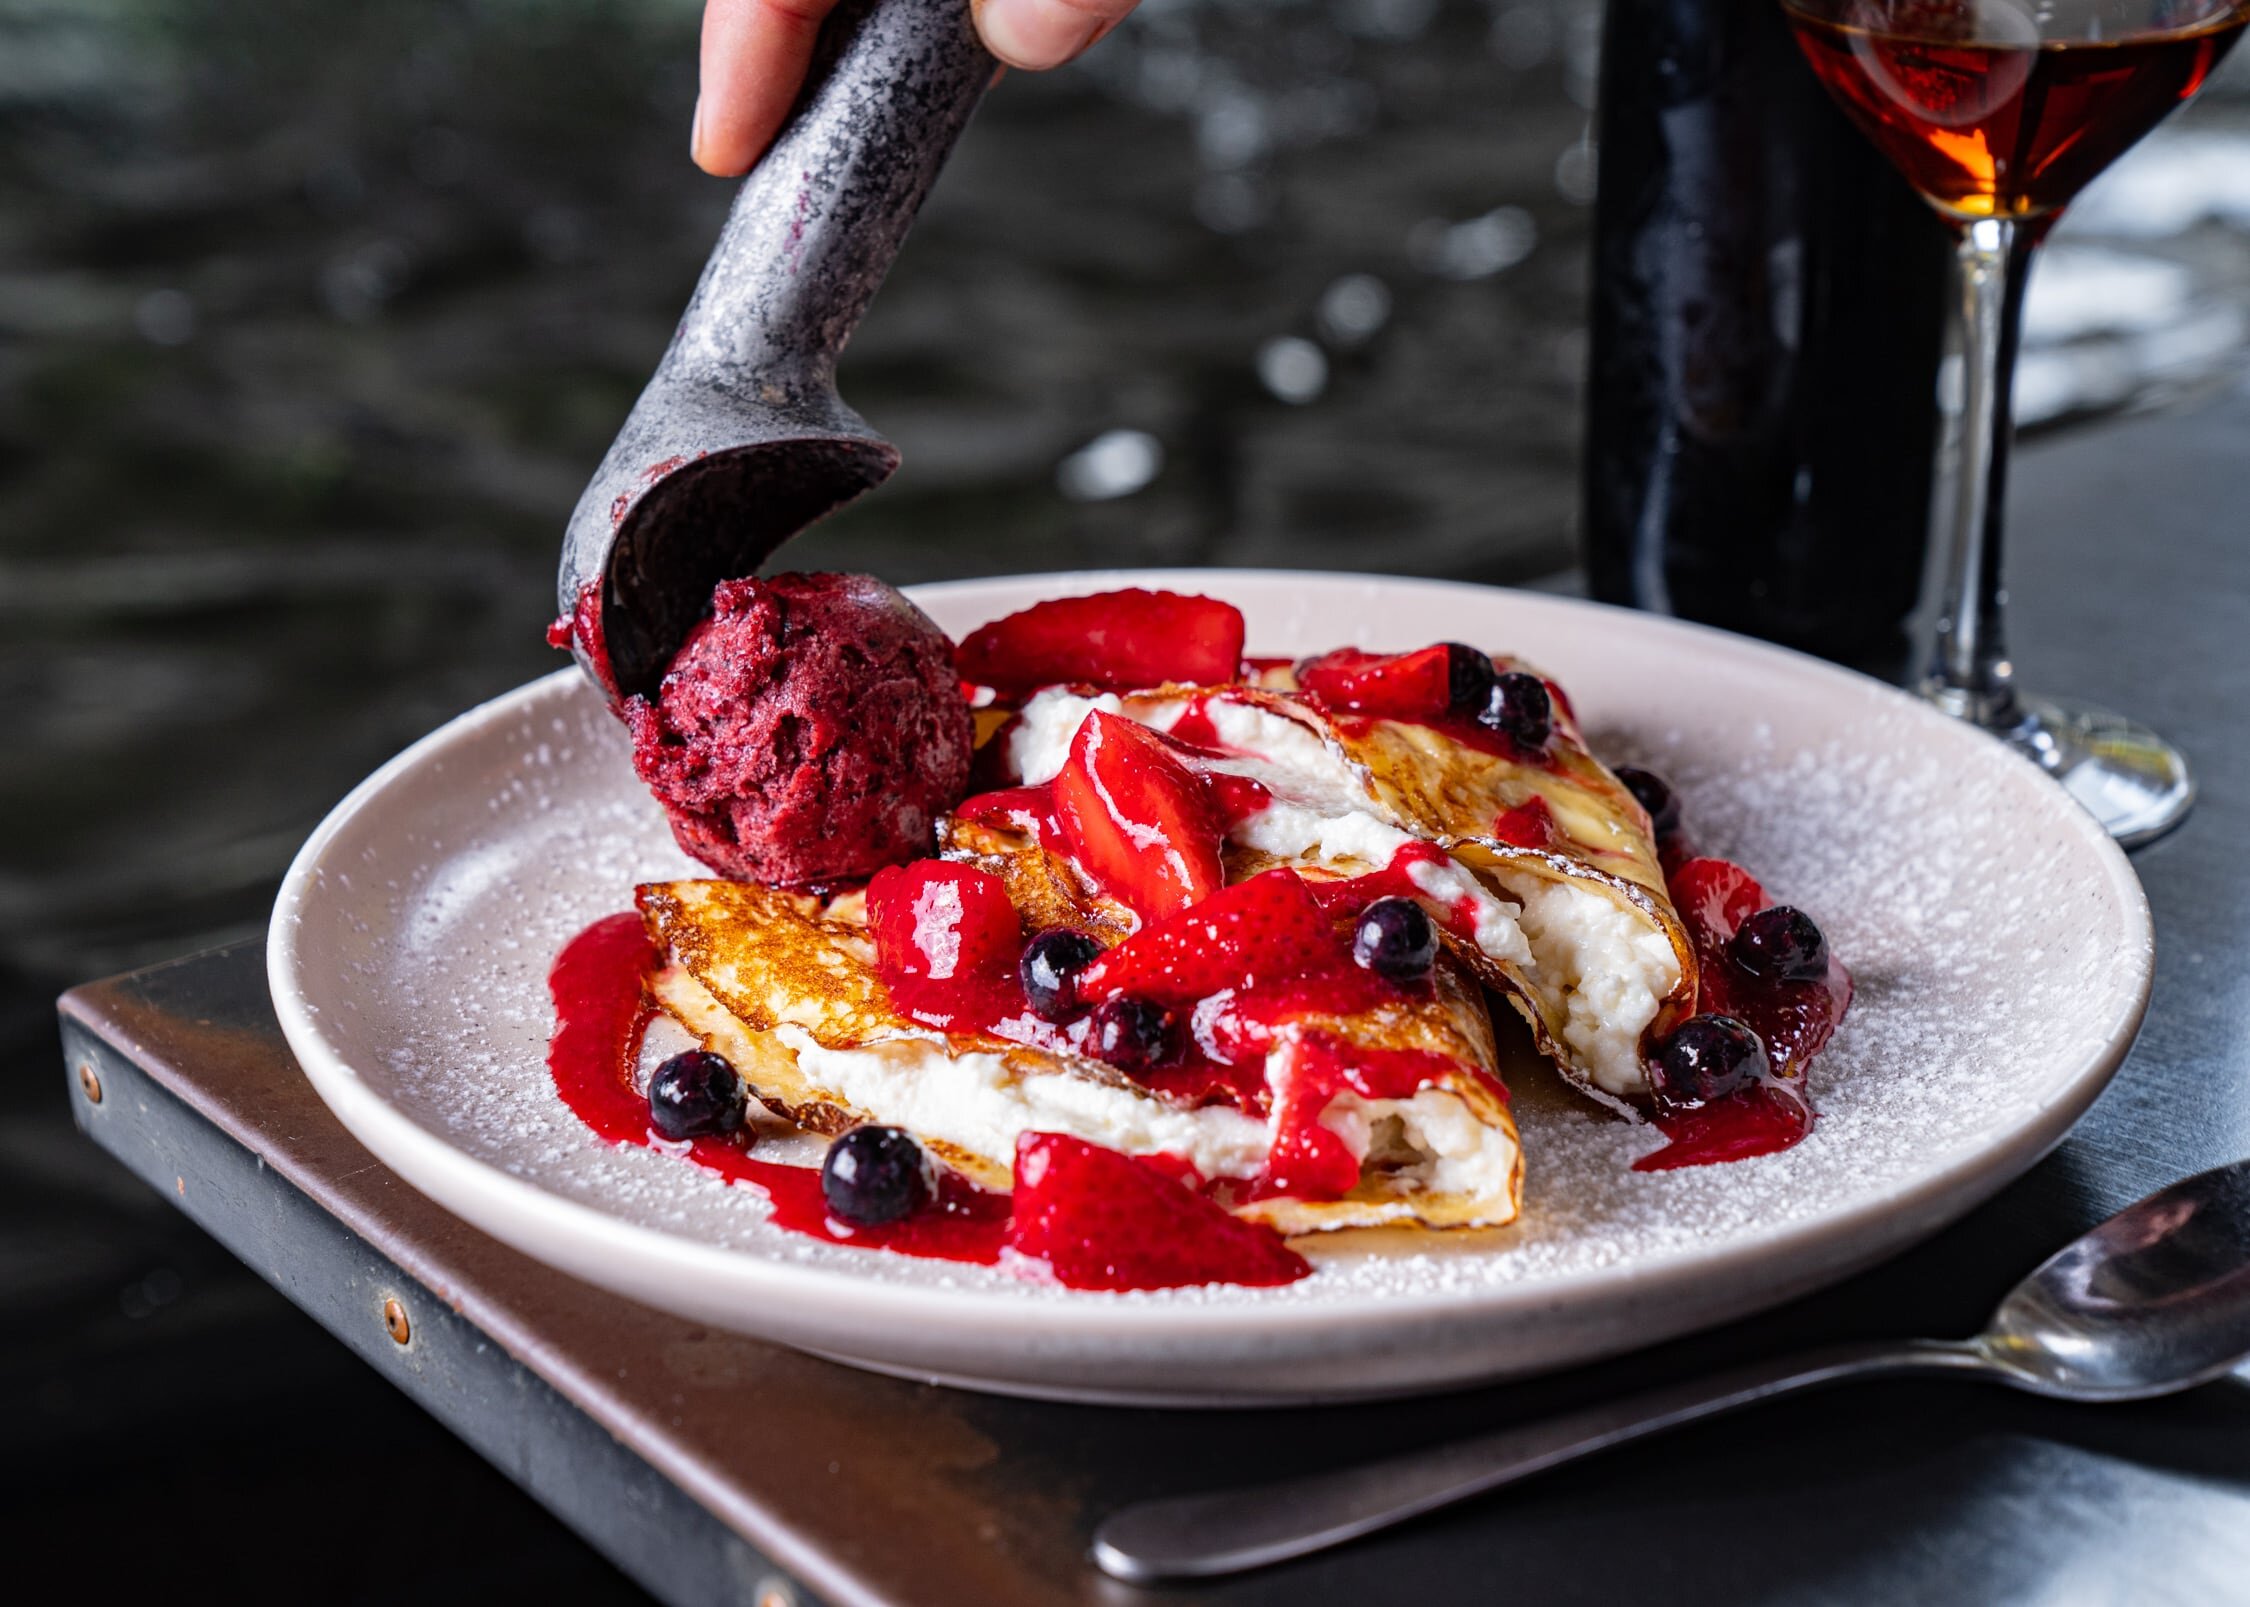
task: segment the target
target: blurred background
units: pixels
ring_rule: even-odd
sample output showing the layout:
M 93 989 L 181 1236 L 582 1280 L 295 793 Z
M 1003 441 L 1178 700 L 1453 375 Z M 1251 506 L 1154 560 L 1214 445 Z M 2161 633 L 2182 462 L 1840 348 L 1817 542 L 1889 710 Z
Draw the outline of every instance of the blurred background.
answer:
M 109 1542 L 130 1513 L 130 1560 L 77 1592 L 136 1596 L 200 1577 L 237 1600 L 337 1600 L 468 1601 L 545 1588 L 579 1601 L 636 1599 L 631 1587 L 69 1128 L 51 999 L 69 983 L 256 933 L 295 846 L 359 776 L 446 717 L 560 663 L 542 643 L 562 522 L 668 336 L 732 193 L 687 163 L 698 6 L 669 0 L 0 0 L 0 1143 L 0 1523 L 65 1555 Z M 1014 570 L 1179 562 L 1374 568 L 1510 583 L 1570 584 L 1599 13 L 1597 0 L 1151 0 L 1084 63 L 1046 77 L 1011 76 L 984 105 L 844 363 L 844 392 L 906 456 L 892 483 L 791 549 L 795 566 L 870 569 L 898 582 Z M 2172 405 L 2239 376 L 2250 327 L 2250 52 L 2086 195 L 2034 281 L 2017 412 L 2031 429 L 2094 429 L 2123 411 Z M 335 1543 L 384 1530 L 417 1539 L 380 1571 L 335 1569 Z

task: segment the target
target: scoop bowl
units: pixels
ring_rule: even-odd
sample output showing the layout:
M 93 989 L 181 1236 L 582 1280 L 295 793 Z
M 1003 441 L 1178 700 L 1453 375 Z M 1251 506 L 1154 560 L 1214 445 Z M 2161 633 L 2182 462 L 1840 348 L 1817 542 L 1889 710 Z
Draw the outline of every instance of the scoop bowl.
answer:
M 750 574 L 796 532 L 889 477 L 899 453 L 838 396 L 836 360 L 888 269 L 945 159 L 997 71 L 960 0 L 846 0 L 827 21 L 803 96 L 772 147 L 746 179 L 672 342 L 572 514 L 564 540 L 557 592 L 580 664 L 613 696 L 652 692 L 719 580 Z

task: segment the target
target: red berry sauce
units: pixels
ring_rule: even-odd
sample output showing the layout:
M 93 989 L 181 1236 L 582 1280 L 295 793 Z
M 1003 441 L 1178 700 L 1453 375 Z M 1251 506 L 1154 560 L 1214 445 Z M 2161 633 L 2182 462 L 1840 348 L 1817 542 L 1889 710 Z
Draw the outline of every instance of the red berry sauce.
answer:
M 1383 897 L 1412 898 L 1431 910 L 1447 930 L 1473 946 L 1477 940 L 1478 899 L 1468 891 L 1449 902 L 1441 902 L 1416 881 L 1411 873 L 1416 865 L 1460 876 L 1473 887 L 1474 882 L 1447 853 L 1426 842 L 1414 841 L 1401 845 L 1384 868 L 1358 877 L 1309 882 L 1310 891 L 1323 910 L 1338 918 L 1354 918 L 1370 904 Z
M 1371 1050 L 1316 1033 L 1302 1036 L 1286 1059 L 1287 1073 L 1276 1095 L 1279 1119 L 1266 1173 L 1253 1189 L 1253 1197 L 1284 1195 L 1310 1199 L 1337 1199 L 1350 1192 L 1359 1182 L 1360 1164 L 1340 1135 L 1319 1120 L 1332 1101 L 1347 1090 L 1369 1099 L 1404 1100 L 1459 1069 L 1459 1063 L 1443 1055 L 1420 1050 Z
M 1535 795 L 1500 814 L 1493 823 L 1492 834 L 1496 840 L 1513 846 L 1540 851 L 1553 851 L 1563 843 L 1550 808 L 1544 797 Z
M 1176 742 L 1203 754 L 1223 754 L 1229 752 L 1209 712 L 1208 698 L 1198 696 L 1188 701 L 1182 711 L 1170 726 L 1167 734 Z
M 1651 1172 L 1740 1160 L 1778 1152 L 1794 1146 L 1810 1133 L 1815 1114 L 1797 1086 L 1769 1078 L 1705 1106 L 1656 1116 L 1651 1123 L 1668 1138 L 1666 1146 L 1633 1162 L 1634 1171 Z
M 1699 978 L 1698 1011 L 1732 1016 L 1748 1025 L 1765 1045 L 1772 1074 L 1728 1096 L 1701 1107 L 1658 1114 L 1653 1121 L 1669 1144 L 1635 1162 L 1635 1170 L 1654 1171 L 1743 1159 L 1791 1148 L 1810 1133 L 1816 1117 L 1804 1092 L 1806 1067 L 1832 1036 L 1852 999 L 1853 981 L 1840 960 L 1830 957 L 1825 978 L 1796 982 L 1753 976 L 1729 955 L 1729 944 L 1744 919 L 1773 902 L 1745 869 L 1724 860 L 1689 856 L 1671 871 L 1669 887 L 1696 956 Z
M 1668 878 L 1675 903 L 1688 930 L 1698 963 L 1700 982 L 1698 1010 L 1734 1016 L 1749 1025 L 1765 1043 L 1776 1073 L 1788 1078 L 1800 1078 L 1807 1063 L 1827 1044 L 1849 1005 L 1854 987 L 1847 969 L 1831 955 L 1825 977 L 1813 981 L 1793 982 L 1755 976 L 1732 958 L 1728 946 L 1747 917 L 1773 904 L 1760 884 L 1744 868 L 1717 858 L 1689 857 Z
M 660 960 L 637 914 L 603 917 L 572 939 L 555 962 L 549 980 L 557 1017 L 547 1064 L 564 1104 L 599 1137 L 609 1142 L 681 1152 L 681 1147 L 659 1139 L 650 1129 L 648 1103 L 634 1079 L 641 1038 L 652 1014 L 644 983 Z M 942 1260 L 990 1264 L 1000 1258 L 1009 1216 L 1007 1197 L 979 1189 L 948 1172 L 935 1207 L 888 1227 L 860 1227 L 833 1219 L 827 1211 L 818 1170 L 758 1160 L 750 1151 L 753 1138 L 747 1126 L 736 1134 L 688 1140 L 683 1158 L 732 1182 L 748 1184 L 767 1196 L 775 1225 L 827 1241 Z
M 945 1171 L 934 1206 L 886 1227 L 863 1227 L 839 1221 L 828 1212 L 817 1169 L 758 1160 L 747 1127 L 740 1134 L 689 1140 L 683 1158 L 730 1181 L 750 1185 L 768 1197 L 774 1225 L 832 1243 L 950 1261 L 993 1265 L 1005 1249 L 1048 1260 L 1054 1277 L 1071 1288 L 1118 1290 L 1217 1282 L 1264 1285 L 1294 1281 L 1312 1270 L 1271 1229 L 1239 1220 L 1197 1191 L 1192 1169 L 1163 1158 L 1136 1159 L 1058 1135 L 1026 1135 L 1045 1153 L 1069 1145 L 1077 1162 L 1046 1187 L 1017 1197 L 1033 1211 L 1030 1228 L 1019 1228 L 1011 1199 Z M 557 1016 L 548 1063 L 558 1094 L 573 1113 L 604 1141 L 683 1152 L 654 1135 L 634 1074 L 642 1035 L 653 1014 L 644 983 L 660 959 L 634 913 L 599 919 L 565 946 L 549 976 Z
M 559 617 L 548 625 L 545 639 L 550 647 L 566 651 L 575 646 L 582 650 L 600 686 L 613 703 L 619 699 L 619 690 L 607 655 L 599 581 L 589 581 L 580 589 L 571 612 Z

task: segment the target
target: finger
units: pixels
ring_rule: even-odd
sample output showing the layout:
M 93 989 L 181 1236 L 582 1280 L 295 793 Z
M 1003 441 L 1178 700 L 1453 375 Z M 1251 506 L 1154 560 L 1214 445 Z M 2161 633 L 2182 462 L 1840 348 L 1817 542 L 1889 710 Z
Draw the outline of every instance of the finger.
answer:
M 820 26 L 838 0 L 706 0 L 701 40 L 700 85 L 692 144 L 693 160 L 708 173 L 730 177 L 744 175 L 770 144 L 788 114 L 803 83 Z
M 978 30 L 989 50 L 1006 64 L 1029 70 L 1044 70 L 1074 59 L 1134 9 L 1136 0 L 972 0 Z

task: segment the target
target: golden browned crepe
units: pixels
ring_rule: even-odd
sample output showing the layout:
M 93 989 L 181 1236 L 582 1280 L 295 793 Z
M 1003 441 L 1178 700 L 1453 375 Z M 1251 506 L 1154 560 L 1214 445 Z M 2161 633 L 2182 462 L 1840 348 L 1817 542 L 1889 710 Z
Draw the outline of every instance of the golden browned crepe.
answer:
M 948 1164 L 985 1188 L 1009 1189 L 1016 1136 L 1025 1131 L 1061 1132 L 1131 1154 L 1169 1153 L 1193 1160 L 1208 1179 L 1252 1183 L 1273 1142 L 1269 1120 L 1223 1103 L 1185 1106 L 1092 1058 L 975 1034 L 945 1035 L 895 1012 L 876 972 L 861 894 L 830 900 L 717 880 L 645 885 L 636 895 L 650 934 L 671 962 L 653 982 L 656 1002 L 705 1044 L 734 1063 L 764 1105 L 800 1125 L 830 1134 L 867 1120 L 905 1128 Z M 1457 1065 L 1403 1100 L 1365 1100 L 1347 1093 L 1330 1106 L 1324 1124 L 1346 1133 L 1363 1160 L 1359 1185 L 1341 1200 L 1266 1198 L 1236 1204 L 1236 1212 L 1293 1234 L 1369 1226 L 1492 1227 L 1514 1220 L 1520 1205 L 1523 1166 L 1515 1127 L 1497 1079 L 1497 1055 L 1478 986 L 1459 966 L 1441 958 L 1433 1001 L 1397 1001 L 1345 1017 L 1305 1013 L 1281 1026 L 1268 1070 L 1285 1076 L 1289 1055 L 1315 1034 L 1356 1047 L 1434 1051 Z M 1037 847 L 988 828 L 963 828 L 977 838 L 977 860 L 1050 900 L 1040 916 L 1098 930 L 1105 913 L 1054 878 Z

